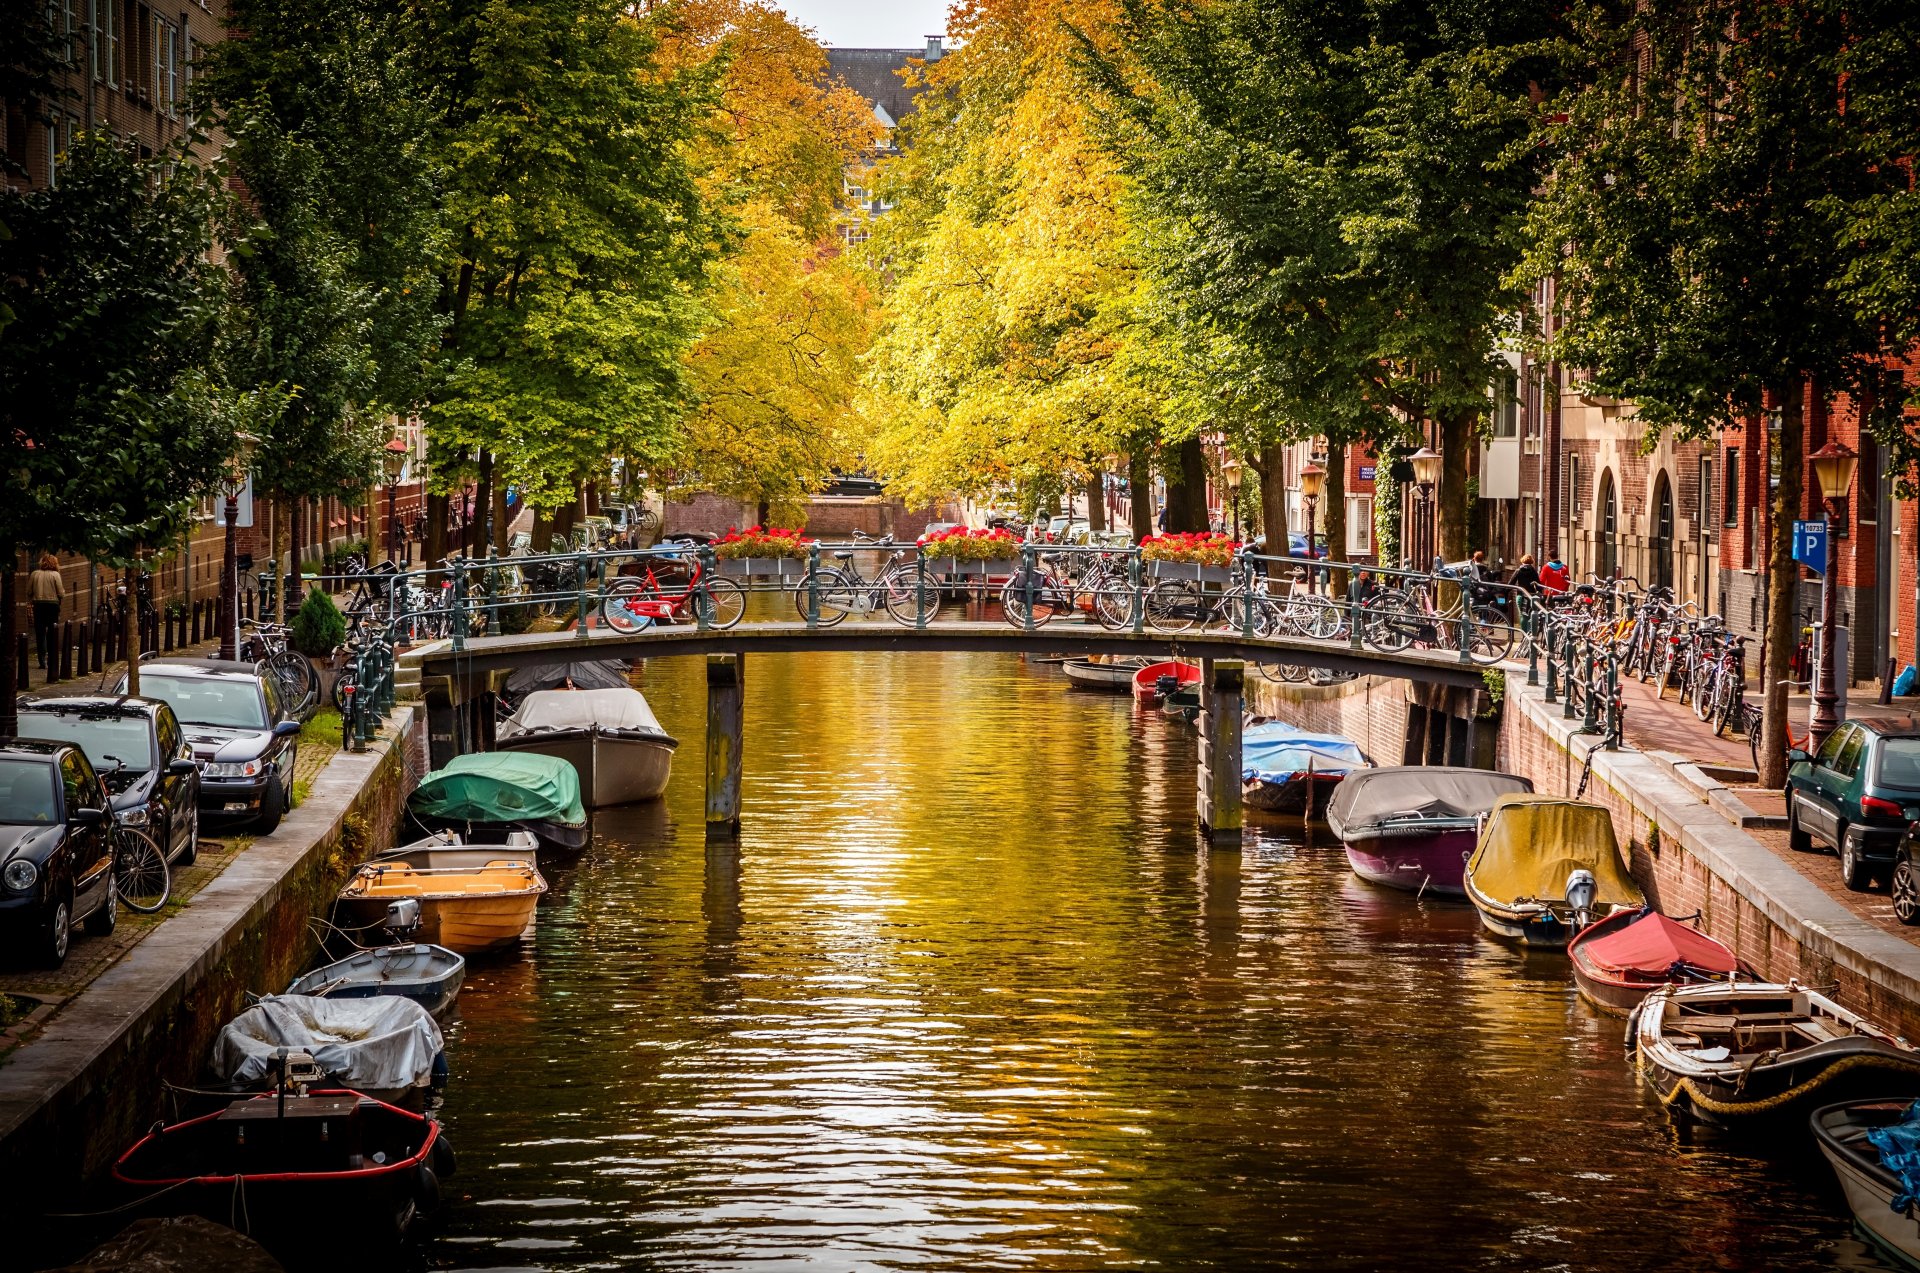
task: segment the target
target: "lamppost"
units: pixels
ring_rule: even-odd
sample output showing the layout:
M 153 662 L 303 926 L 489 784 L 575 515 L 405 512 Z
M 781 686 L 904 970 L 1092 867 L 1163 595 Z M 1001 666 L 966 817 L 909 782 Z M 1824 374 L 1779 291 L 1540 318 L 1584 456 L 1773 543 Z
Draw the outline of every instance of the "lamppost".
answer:
M 236 529 L 239 495 L 246 484 L 251 465 L 251 456 L 258 439 L 244 430 L 234 434 L 234 444 L 224 481 L 224 538 L 220 601 L 221 625 L 219 659 L 230 661 L 237 657 L 238 601 L 238 585 L 236 561 Z
M 387 489 L 387 521 L 388 561 L 394 561 L 398 555 L 398 531 L 396 515 L 397 487 L 403 472 L 409 449 L 404 440 L 396 436 L 386 443 L 382 456 L 382 460 Z
M 1423 550 L 1416 563 L 1421 572 L 1430 571 L 1437 538 L 1433 524 L 1433 493 L 1442 471 L 1442 457 L 1438 452 L 1424 446 L 1410 457 L 1416 481 L 1420 491 L 1421 514 L 1420 518 Z
M 1231 457 L 1227 457 L 1222 464 L 1223 479 L 1227 489 L 1231 508 L 1231 538 L 1237 543 L 1240 539 L 1240 493 L 1243 474 L 1239 462 Z
M 1816 477 L 1820 484 L 1828 525 L 1828 555 L 1822 580 L 1822 620 L 1820 666 L 1813 702 L 1809 747 L 1816 751 L 1838 724 L 1837 708 L 1838 704 L 1835 630 L 1837 593 L 1834 576 L 1837 567 L 1836 540 L 1834 529 L 1837 501 L 1845 497 L 1850 487 L 1857 462 L 1857 455 L 1839 442 L 1831 440 L 1809 458 Z
M 1324 487 L 1326 470 L 1310 460 L 1300 470 L 1298 475 L 1301 492 L 1306 505 L 1305 529 L 1306 555 L 1309 563 L 1307 576 L 1309 593 L 1317 592 L 1318 570 L 1314 567 L 1317 503 Z

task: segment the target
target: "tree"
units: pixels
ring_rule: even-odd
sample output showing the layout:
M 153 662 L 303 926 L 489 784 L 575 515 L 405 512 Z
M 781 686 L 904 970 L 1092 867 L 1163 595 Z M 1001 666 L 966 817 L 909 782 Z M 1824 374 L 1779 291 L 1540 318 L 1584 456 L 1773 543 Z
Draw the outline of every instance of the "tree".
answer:
M 1584 370 L 1598 391 L 1631 399 L 1647 427 L 1705 437 L 1732 419 L 1777 409 L 1779 461 L 1771 515 L 1761 781 L 1774 786 L 1785 780 L 1786 686 L 1797 627 L 1794 599 L 1800 567 L 1791 559 L 1791 523 L 1803 514 L 1804 405 L 1809 393 L 1871 389 L 1885 345 L 1882 325 L 1844 295 L 1857 250 L 1845 239 L 1844 210 L 1905 181 L 1898 168 L 1877 168 L 1840 103 L 1840 74 L 1850 38 L 1849 8 L 1840 4 L 1606 0 L 1579 5 L 1571 13 L 1574 82 L 1545 115 L 1541 138 L 1556 167 L 1531 220 L 1532 245 L 1521 279 L 1558 278 L 1559 313 L 1547 356 Z

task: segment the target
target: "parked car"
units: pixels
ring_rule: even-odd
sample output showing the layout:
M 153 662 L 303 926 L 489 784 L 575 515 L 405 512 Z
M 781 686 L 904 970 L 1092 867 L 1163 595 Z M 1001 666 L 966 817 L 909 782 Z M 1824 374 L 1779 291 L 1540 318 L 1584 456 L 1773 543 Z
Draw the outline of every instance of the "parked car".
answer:
M 286 712 L 273 677 L 251 663 L 181 660 L 148 663 L 141 669 L 142 695 L 160 700 L 173 708 L 199 769 L 199 807 L 210 816 L 248 818 L 264 834 L 276 828 L 290 805 L 300 723 Z
M 1812 756 L 1798 749 L 1790 750 L 1786 800 L 1790 847 L 1810 852 L 1816 843 L 1831 846 L 1839 854 L 1842 880 L 1850 890 L 1865 891 L 1875 879 L 1891 876 L 1913 820 L 1920 819 L 1920 721 L 1905 717 L 1868 717 L 1843 722 Z
M 70 743 L 22 739 L 0 740 L 0 934 L 37 962 L 57 968 L 67 957 L 73 927 L 84 923 L 89 933 L 108 935 L 117 923 L 109 802 L 106 791 L 83 751 Z
M 1060 514 L 1049 518 L 1045 532 L 1045 541 L 1051 543 L 1076 543 L 1083 542 L 1089 528 L 1087 519 Z
M 172 707 L 154 698 L 120 696 L 31 699 L 18 707 L 20 736 L 72 743 L 82 748 L 108 791 L 114 815 L 121 824 L 144 830 L 159 844 L 170 861 L 191 865 L 197 855 L 199 771 Z

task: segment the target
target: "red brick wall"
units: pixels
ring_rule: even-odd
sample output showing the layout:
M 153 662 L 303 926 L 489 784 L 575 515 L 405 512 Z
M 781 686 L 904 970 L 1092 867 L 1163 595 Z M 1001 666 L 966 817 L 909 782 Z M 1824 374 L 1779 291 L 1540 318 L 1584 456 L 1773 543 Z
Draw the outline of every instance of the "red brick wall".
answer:
M 1276 683 L 1250 668 L 1246 681 L 1248 706 L 1255 714 L 1278 718 L 1305 729 L 1341 734 L 1354 740 L 1379 765 L 1401 764 L 1408 733 L 1407 682 L 1398 678 L 1364 677 L 1333 686 Z

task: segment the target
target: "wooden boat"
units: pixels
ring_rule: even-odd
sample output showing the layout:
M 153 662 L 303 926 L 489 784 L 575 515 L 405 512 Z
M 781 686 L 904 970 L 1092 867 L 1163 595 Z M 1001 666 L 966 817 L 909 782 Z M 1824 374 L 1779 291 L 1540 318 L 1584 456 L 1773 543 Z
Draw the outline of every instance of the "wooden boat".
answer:
M 397 996 L 336 999 L 298 994 L 261 998 L 229 1021 L 216 1035 L 209 1066 L 217 1084 L 232 1092 L 270 1090 L 281 1080 L 288 1055 L 305 1055 L 330 1083 L 384 1100 L 403 1102 L 443 1085 L 447 1075 L 443 1034 L 422 1004 Z
M 1908 1100 L 1878 1099 L 1829 1105 L 1814 1111 L 1810 1120 L 1816 1143 L 1834 1171 L 1858 1227 L 1883 1251 L 1908 1268 L 1920 1269 L 1920 1218 L 1914 1214 L 1915 1186 L 1910 1165 L 1905 1176 L 1888 1165 L 1889 1159 L 1898 1162 L 1913 1151 L 1916 1135 L 1914 1103 Z
M 1249 807 L 1271 812 L 1294 813 L 1316 816 L 1325 812 L 1335 789 L 1350 773 L 1371 768 L 1371 761 L 1354 741 L 1341 735 L 1311 733 L 1283 721 L 1269 719 L 1245 727 L 1242 736 L 1242 798 Z
M 1136 670 L 1130 679 L 1135 700 L 1144 704 L 1156 704 L 1161 697 L 1159 682 L 1162 677 L 1172 677 L 1174 689 L 1189 685 L 1197 685 L 1201 677 L 1199 665 L 1177 661 L 1163 661 L 1150 663 Z
M 453 1173 L 454 1157 L 436 1120 L 344 1088 L 299 1094 L 270 1093 L 233 1102 L 221 1110 L 150 1132 L 124 1153 L 113 1166 L 114 1179 L 148 1215 L 198 1214 L 239 1229 L 278 1251 L 311 1249 L 326 1225 L 348 1226 L 357 1240 L 398 1241 L 417 1216 L 438 1204 L 438 1180 Z
M 1531 793 L 1532 785 L 1526 778 L 1480 769 L 1432 766 L 1397 766 L 1352 772 L 1335 790 L 1324 813 L 1330 829 L 1342 842 L 1352 872 L 1369 882 L 1420 893 L 1465 897 L 1464 866 L 1477 841 L 1480 822 L 1501 795 Z
M 407 899 L 417 900 L 421 911 L 418 938 L 467 956 L 515 944 L 532 921 L 538 899 L 549 887 L 537 868 L 525 861 L 505 858 L 478 867 L 420 868 L 404 862 L 373 861 L 360 866 L 341 891 L 336 906 L 339 928 L 371 930 L 384 924 L 390 904 Z
M 1114 659 L 1107 661 L 1069 659 L 1062 662 L 1062 671 L 1076 687 L 1120 693 L 1125 692 L 1131 687 L 1135 672 L 1148 665 L 1151 660 L 1135 657 Z
M 498 725 L 495 746 L 499 751 L 537 754 L 562 759 L 575 768 L 588 807 L 599 808 L 659 798 L 667 786 L 677 741 L 663 730 L 642 693 L 624 685 L 618 688 L 582 690 L 548 689 L 529 693 L 512 716 Z
M 1628 1038 L 1638 1071 L 1654 1088 L 1669 1111 L 1711 1122 L 1736 1123 L 1805 1110 L 1811 1105 L 1839 1099 L 1920 1095 L 1920 1052 L 1823 995 L 1791 983 L 1743 982 L 1661 987 L 1650 992 L 1629 1019 Z
M 544 848 L 571 853 L 585 848 L 591 837 L 577 771 L 569 762 L 555 757 L 528 753 L 494 752 L 459 756 L 425 778 L 408 799 L 409 814 L 425 830 L 448 828 L 461 830 L 470 842 L 484 842 L 514 830 L 530 831 Z
M 488 826 L 475 828 L 473 834 L 467 835 L 444 829 L 377 855 L 375 862 L 402 863 L 424 869 L 466 868 L 477 869 L 500 860 L 522 861 L 537 867 L 539 863 L 539 839 L 530 832 L 511 827 Z
M 1572 936 L 1590 923 L 1621 910 L 1637 910 L 1646 904 L 1615 839 L 1610 815 L 1599 805 L 1523 794 L 1501 795 L 1489 814 L 1463 874 L 1464 891 L 1491 933 L 1532 946 L 1563 949 Z
M 1734 952 L 1721 943 L 1648 907 L 1638 911 L 1619 911 L 1582 929 L 1567 945 L 1575 980 L 1581 993 L 1604 1012 L 1623 1017 L 1629 1015 L 1651 991 L 1663 985 L 1729 981 L 1743 972 Z
M 339 998 L 394 996 L 411 999 L 431 1014 L 438 1015 L 453 1003 L 463 983 L 466 961 L 459 953 L 426 942 L 370 948 L 301 975 L 288 987 L 287 994 Z

